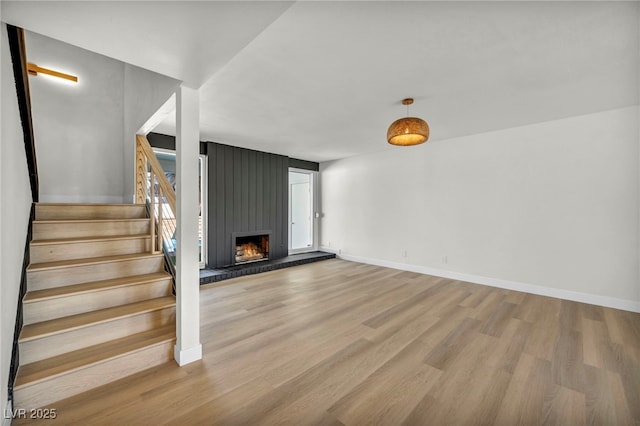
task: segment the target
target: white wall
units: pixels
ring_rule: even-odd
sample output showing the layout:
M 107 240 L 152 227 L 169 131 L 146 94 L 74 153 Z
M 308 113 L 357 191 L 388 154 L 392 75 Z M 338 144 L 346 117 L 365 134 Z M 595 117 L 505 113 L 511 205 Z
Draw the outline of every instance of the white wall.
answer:
M 638 106 L 465 137 L 428 143 L 417 147 L 393 148 L 386 151 L 321 164 L 321 245 L 348 258 L 562 297 L 640 311 L 640 289 L 638 273 L 639 215 L 638 207 L 639 181 Z
M 180 85 L 180 81 L 128 64 L 124 64 L 124 120 L 123 147 L 124 181 L 123 193 L 125 202 L 133 202 L 135 194 L 135 136 L 148 119 L 167 101 Z
M 26 32 L 26 45 L 28 60 L 40 66 L 70 73 L 79 77 L 78 84 L 68 83 L 63 80 L 40 75 L 30 78 L 33 120 L 40 179 L 40 201 L 77 202 L 123 202 L 123 196 L 123 99 L 124 77 L 123 63 L 31 32 Z
M 180 82 L 170 78 L 31 32 L 26 32 L 26 46 L 29 60 L 41 66 L 77 75 L 80 81 L 76 84 L 42 75 L 30 78 L 34 128 L 41 181 L 41 202 L 132 202 L 134 191 L 135 149 L 135 132 L 171 95 Z
M 23 257 L 32 200 L 21 125 L 19 116 L 16 93 L 6 31 L 6 27 L 3 22 L 1 30 L 1 88 L 2 92 L 1 116 L 0 173 L 0 295 L 0 408 L 4 414 L 7 402 L 7 387 L 10 364 Z

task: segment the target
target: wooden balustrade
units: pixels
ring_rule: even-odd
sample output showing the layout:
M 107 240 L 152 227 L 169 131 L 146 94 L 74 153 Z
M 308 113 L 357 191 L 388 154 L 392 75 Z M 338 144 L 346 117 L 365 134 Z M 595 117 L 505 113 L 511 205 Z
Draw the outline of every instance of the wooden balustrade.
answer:
M 151 252 L 157 252 L 168 246 L 174 249 L 172 238 L 176 225 L 176 197 L 174 189 L 168 180 L 146 137 L 142 135 L 136 135 L 136 203 L 149 203 L 149 210 L 151 222 L 150 230 Z

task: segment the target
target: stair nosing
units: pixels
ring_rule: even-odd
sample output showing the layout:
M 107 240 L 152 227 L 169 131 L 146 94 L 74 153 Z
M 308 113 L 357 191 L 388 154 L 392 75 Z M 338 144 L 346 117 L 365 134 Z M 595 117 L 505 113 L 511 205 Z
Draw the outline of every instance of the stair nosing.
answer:
M 113 206 L 138 207 L 136 208 L 146 207 L 145 204 L 139 203 L 68 203 L 46 202 L 37 202 L 36 206 L 92 206 Z
M 127 350 L 114 354 L 83 364 L 78 364 L 70 368 L 63 369 L 53 374 L 33 380 L 20 383 L 20 370 L 14 386 L 14 390 L 26 389 L 34 385 L 66 375 L 84 369 L 111 361 L 125 356 L 134 354 L 143 350 L 164 344 L 176 340 L 175 331 L 175 324 L 172 325 L 126 336 L 122 338 L 102 343 L 85 348 L 79 349 L 72 352 L 78 352 L 85 351 L 89 352 L 97 347 L 112 345 L 118 340 L 131 339 L 134 349 Z M 153 343 L 135 347 L 135 342 L 144 343 L 144 340 L 140 341 L 140 335 L 150 333 L 150 331 L 162 331 L 168 335 L 159 335 L 150 340 L 155 340 Z M 52 357 L 52 358 L 68 356 L 69 352 Z M 24 366 L 35 364 L 44 360 L 32 362 Z M 52 359 L 48 357 L 46 360 Z
M 162 252 L 156 253 L 143 252 L 145 253 L 138 253 L 122 255 L 108 256 L 89 258 L 85 258 L 51 262 L 33 263 L 27 267 L 27 271 L 34 272 L 48 270 L 69 268 L 85 266 L 102 263 L 106 263 L 126 261 L 130 260 L 146 258 L 160 257 L 164 255 Z
M 80 237 L 66 238 L 54 239 L 32 240 L 29 244 L 33 246 L 56 245 L 60 245 L 82 243 L 86 243 L 108 241 L 115 241 L 133 239 L 150 239 L 150 234 L 146 233 L 144 234 L 130 234 L 107 236 Z
M 23 304 L 39 303 L 44 301 L 79 295 L 107 291 L 113 289 L 136 286 L 162 280 L 171 279 L 171 275 L 165 272 L 155 272 L 157 273 L 146 274 L 96 281 L 82 283 L 65 286 L 44 289 L 27 292 L 23 300 Z M 52 289 L 60 292 L 60 293 L 47 296 L 39 297 L 37 293 L 51 292 Z M 94 283 L 96 287 L 83 290 L 74 290 Z M 127 278 L 135 278 L 135 280 L 123 283 L 116 283 Z M 97 283 L 104 283 L 104 286 L 98 286 Z M 116 282 L 110 286 L 108 282 Z M 65 292 L 64 289 L 71 290 Z
M 44 321 L 23 326 L 19 339 L 19 343 L 29 342 L 52 336 L 69 332 L 125 318 L 165 309 L 175 305 L 175 298 L 171 295 L 132 303 L 88 312 L 50 320 Z M 50 331 L 43 333 L 27 337 L 23 337 L 24 332 L 44 323 L 49 323 L 57 321 L 67 320 L 73 317 L 77 318 L 82 316 L 89 317 L 93 314 L 106 311 L 119 309 L 124 306 L 141 305 L 152 300 L 158 300 L 162 298 L 166 302 L 153 307 L 122 314 L 116 316 L 112 316 L 88 322 L 82 322 L 73 326 Z M 172 302 L 167 302 L 170 298 Z
M 49 224 L 82 223 L 86 223 L 119 222 L 142 221 L 149 221 L 149 217 L 145 218 L 115 218 L 111 219 L 107 218 L 99 219 L 39 219 L 33 221 L 33 224 Z

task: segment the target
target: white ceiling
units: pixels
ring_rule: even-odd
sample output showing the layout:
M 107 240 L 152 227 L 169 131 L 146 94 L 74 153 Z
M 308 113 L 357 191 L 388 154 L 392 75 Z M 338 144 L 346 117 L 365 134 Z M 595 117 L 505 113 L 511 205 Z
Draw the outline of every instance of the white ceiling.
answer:
M 409 95 L 417 100 L 409 112 L 430 122 L 432 143 L 444 143 L 450 138 L 638 104 L 640 5 L 636 2 L 321 2 L 276 3 L 268 2 L 121 2 L 113 3 L 91 2 L 34 2 L 2 3 L 2 19 L 33 31 L 182 80 L 201 90 L 201 139 L 319 161 L 396 148 L 386 144 L 386 126 L 406 112 L 399 102 Z M 175 126 L 172 119 L 165 120 L 155 130 L 172 135 Z

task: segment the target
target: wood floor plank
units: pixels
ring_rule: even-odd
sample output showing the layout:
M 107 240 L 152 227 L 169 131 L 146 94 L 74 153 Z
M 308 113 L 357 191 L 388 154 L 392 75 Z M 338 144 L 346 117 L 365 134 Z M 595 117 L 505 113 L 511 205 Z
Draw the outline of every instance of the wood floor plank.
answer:
M 551 381 L 551 363 L 545 360 L 538 359 L 531 355 L 524 353 L 520 358 L 499 409 L 495 420 L 496 424 L 524 425 L 531 424 L 542 424 L 544 402 L 549 388 L 553 385 Z
M 591 320 L 596 321 L 604 322 L 604 315 L 603 308 L 599 306 L 587 304 L 582 304 L 582 310 L 583 318 Z
M 525 320 L 535 325 L 534 326 L 526 343 L 525 351 L 540 358 L 551 361 L 553 356 L 557 341 L 558 334 L 560 329 L 559 322 L 560 300 L 554 300 L 544 297 L 539 297 L 531 295 L 531 307 L 535 311 L 529 313 Z
M 488 294 L 492 291 L 490 287 L 478 286 L 471 289 L 471 292 L 468 297 L 459 303 L 460 307 L 461 306 L 472 308 L 476 307 L 486 298 Z
M 583 348 L 582 338 L 582 334 L 576 331 L 563 329 L 558 336 L 554 353 L 553 368 L 553 378 L 555 384 L 580 392 L 584 392 L 584 364 L 582 352 Z
M 606 396 L 606 398 L 614 403 L 615 407 L 614 411 L 617 423 L 621 425 L 636 425 L 640 424 L 640 418 L 638 415 L 638 404 L 633 403 L 625 393 L 621 378 L 619 374 L 607 371 L 610 387 L 611 394 Z M 637 377 L 636 377 L 631 380 L 637 380 Z M 635 396 L 631 395 L 631 399 Z M 608 422 L 611 419 L 607 419 Z
M 611 342 L 606 325 L 603 321 L 587 319 L 587 317 L 583 317 L 582 322 L 583 352 L 584 364 L 600 368 L 605 368 L 605 363 L 604 356 L 608 346 Z
M 481 323 L 477 320 L 465 318 L 460 325 L 453 330 L 425 357 L 424 362 L 440 370 L 445 370 L 450 363 L 452 359 L 460 353 L 462 348 L 474 338 Z
M 338 400 L 329 410 L 344 424 L 400 424 L 412 411 L 425 395 L 435 384 L 442 373 L 440 370 L 421 363 L 420 359 L 422 354 L 418 351 L 405 351 L 393 358 L 346 395 Z M 377 391 L 381 388 L 386 388 L 384 393 Z
M 542 419 L 543 424 L 560 426 L 570 424 L 586 424 L 585 407 L 585 394 L 557 385 L 557 389 L 553 393 L 553 397 L 547 403 L 544 409 L 544 415 Z
M 514 318 L 511 318 L 505 327 L 501 337 L 495 339 L 495 354 L 494 358 L 496 368 L 503 369 L 512 375 L 524 350 L 531 328 L 531 324 Z
M 625 400 L 623 387 L 618 374 L 610 372 L 606 370 L 590 366 L 585 366 L 585 395 L 586 423 L 595 425 L 611 423 L 612 424 L 632 424 L 630 413 L 626 404 L 619 404 L 616 400 Z
M 474 339 L 463 347 L 452 363 L 448 365 L 438 381 L 429 393 L 439 404 L 430 411 L 429 417 L 433 424 L 492 424 L 510 383 L 511 375 L 497 364 L 497 360 L 489 360 L 495 346 L 495 338 L 477 332 Z M 451 404 L 452 400 L 456 400 L 456 404 Z
M 343 349 L 351 343 L 365 337 L 368 330 L 365 326 L 359 325 L 343 333 L 339 333 L 331 339 L 309 347 L 304 350 L 298 351 L 298 356 L 292 359 L 287 362 L 273 368 L 265 373 L 264 377 L 272 386 L 277 387 L 294 378 L 302 374 L 313 366 L 323 361 L 328 358 L 333 354 Z
M 493 313 L 485 322 L 481 330 L 482 333 L 497 337 L 500 337 L 510 318 L 512 317 L 512 313 L 516 305 L 515 304 L 503 301 L 497 307 Z
M 409 308 L 415 305 L 439 292 L 443 285 L 442 283 L 434 283 L 421 292 L 402 302 L 394 305 L 382 312 L 366 320 L 364 324 L 372 328 L 376 328 L 390 320 L 395 316 L 400 315 Z
M 125 424 L 138 425 L 157 424 L 258 425 L 275 424 L 355 426 L 366 424 L 392 425 L 459 424 L 531 425 L 538 424 L 640 424 L 640 314 L 638 314 L 335 259 L 227 281 L 223 286 L 202 286 L 200 294 L 202 360 L 180 368 L 171 362 L 51 405 L 59 414 L 56 420 L 28 421 L 16 418 L 12 424 Z

